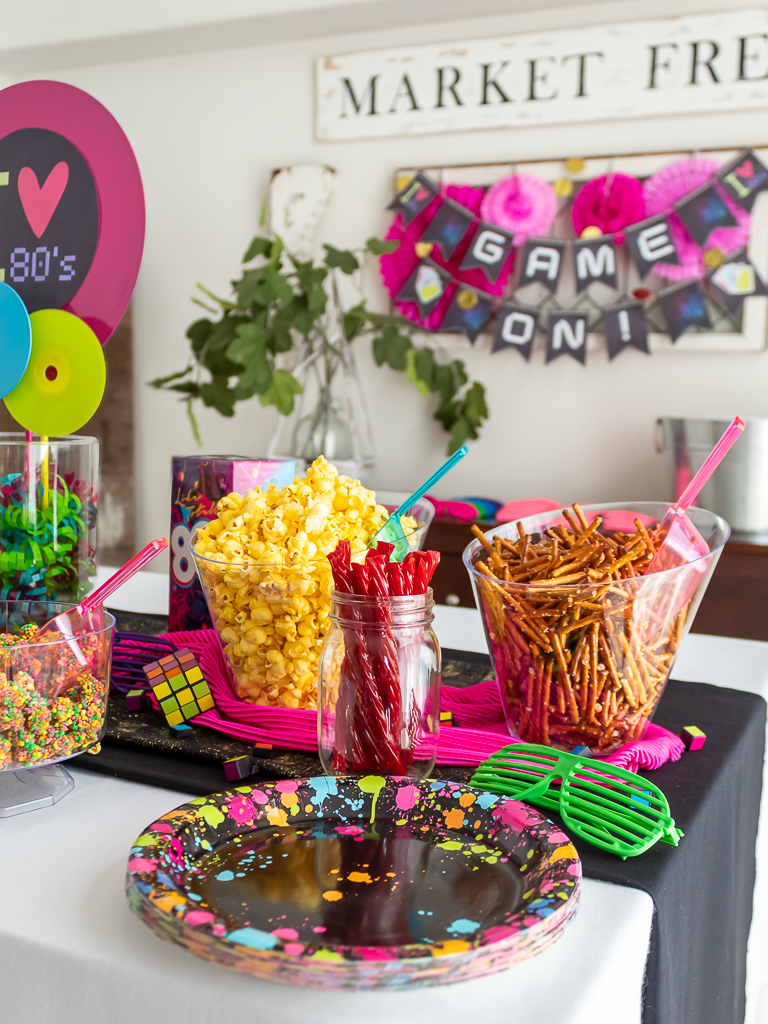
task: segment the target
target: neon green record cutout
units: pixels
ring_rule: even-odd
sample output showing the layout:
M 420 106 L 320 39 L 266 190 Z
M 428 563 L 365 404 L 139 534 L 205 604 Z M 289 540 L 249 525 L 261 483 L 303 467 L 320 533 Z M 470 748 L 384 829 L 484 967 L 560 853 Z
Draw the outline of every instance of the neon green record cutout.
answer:
M 23 428 L 41 436 L 60 436 L 72 433 L 81 428 L 95 413 L 103 396 L 106 382 L 106 369 L 103 351 L 96 335 L 86 323 L 76 316 L 63 310 L 45 309 L 31 313 L 32 345 L 28 366 L 17 387 L 5 397 L 5 403 L 10 413 Z

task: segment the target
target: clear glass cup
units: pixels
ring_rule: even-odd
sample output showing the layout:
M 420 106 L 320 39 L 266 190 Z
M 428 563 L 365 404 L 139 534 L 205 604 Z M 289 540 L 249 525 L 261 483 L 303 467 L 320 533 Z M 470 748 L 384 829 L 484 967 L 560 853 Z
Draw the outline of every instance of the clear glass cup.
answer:
M 318 737 L 319 757 L 327 775 L 361 775 L 383 773 L 422 779 L 434 769 L 440 725 L 440 648 L 432 626 L 433 598 L 431 588 L 426 594 L 380 598 L 332 593 L 331 624 L 320 655 Z
M 19 600 L 79 602 L 92 588 L 96 572 L 97 493 L 99 468 L 99 446 L 96 438 L 74 435 L 27 442 L 24 433 L 0 433 L 0 600 Z
M 419 550 L 423 548 L 430 525 L 435 513 L 435 506 L 425 497 L 421 497 L 412 507 L 408 514 L 415 519 L 418 525 L 414 530 L 406 534 L 410 550 Z M 411 492 L 399 491 L 375 490 L 377 503 L 385 507 L 392 514 L 408 497 Z
M 578 584 L 504 582 L 487 577 L 474 566 L 486 551 L 476 539 L 464 550 L 464 563 L 469 571 L 495 669 L 510 733 L 527 742 L 540 743 L 568 751 L 581 744 L 607 754 L 625 742 L 639 738 L 658 705 L 681 642 L 688 631 L 731 529 L 722 518 L 702 509 L 690 508 L 688 514 L 711 551 L 687 564 L 657 573 L 610 582 Z M 635 532 L 635 517 L 648 527 L 661 520 L 670 505 L 659 502 L 626 502 L 581 507 L 588 522 L 602 516 L 601 533 Z M 525 533 L 540 536 L 553 527 L 569 525 L 560 512 L 547 512 L 520 520 Z M 485 535 L 518 540 L 517 522 L 507 522 Z
M 60 689 L 65 674 L 71 674 L 74 657 L 65 639 L 54 639 L 38 643 L 26 643 L 0 648 L 0 772 L 47 765 L 70 758 L 92 747 L 101 740 L 105 730 L 115 618 L 105 610 L 102 625 L 78 638 L 78 644 L 88 659 L 88 666 L 79 672 L 66 690 Z M 28 623 L 42 625 L 56 615 L 74 606 L 58 602 L 6 602 L 0 602 L 0 632 L 16 634 Z

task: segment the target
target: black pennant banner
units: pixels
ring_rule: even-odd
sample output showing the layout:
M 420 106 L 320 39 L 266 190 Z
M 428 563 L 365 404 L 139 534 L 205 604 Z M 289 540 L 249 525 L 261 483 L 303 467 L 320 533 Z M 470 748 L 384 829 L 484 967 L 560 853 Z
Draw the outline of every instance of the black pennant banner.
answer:
M 680 265 L 679 257 L 666 216 L 658 215 L 626 228 L 625 236 L 630 254 L 641 278 L 643 280 L 658 262 L 674 265 Z
M 455 250 L 467 233 L 473 226 L 475 218 L 471 212 L 456 202 L 450 199 L 444 199 L 439 208 L 419 239 L 420 243 L 433 243 L 439 246 L 443 257 L 446 261 L 450 260 Z
M 495 284 L 511 251 L 513 243 L 513 236 L 499 227 L 483 221 L 480 224 L 476 234 L 460 266 L 459 270 L 466 270 L 478 268 L 482 270 L 489 281 Z
M 705 296 L 697 280 L 668 288 L 658 293 L 657 298 L 671 338 L 674 343 L 685 332 L 691 331 L 712 330 L 712 324 L 706 308 Z
M 457 330 L 465 334 L 472 344 L 491 316 L 493 300 L 492 296 L 466 285 L 459 284 L 440 327 L 441 331 Z
M 407 227 L 415 217 L 422 213 L 439 194 L 440 187 L 423 172 L 419 172 L 411 180 L 397 195 L 393 201 L 386 208 L 401 213 L 403 224 Z
M 534 282 L 540 282 L 553 294 L 556 290 L 559 282 L 565 247 L 564 243 L 557 240 L 542 238 L 529 238 L 526 242 L 523 250 L 518 288 Z
M 573 241 L 574 261 L 577 294 L 579 294 L 592 284 L 599 282 L 605 284 L 614 289 L 617 287 L 614 235 L 605 235 L 596 238 Z
M 400 291 L 395 297 L 396 301 L 416 302 L 422 319 L 429 315 L 443 296 L 452 279 L 449 273 L 433 261 L 429 259 L 424 259 L 419 264 L 405 283 Z
M 757 272 L 753 264 L 747 255 L 746 250 L 742 248 L 730 256 L 723 264 L 708 275 L 713 299 L 733 317 L 737 317 L 741 311 L 745 298 L 758 295 L 763 296 L 768 295 L 768 288 Z
M 648 354 L 648 336 L 644 305 L 640 302 L 627 302 L 603 307 L 603 317 L 604 329 L 610 361 L 627 348 L 632 347 Z
M 546 351 L 546 364 L 565 354 L 569 355 L 583 365 L 586 361 L 587 327 L 588 318 L 586 313 L 575 310 L 571 311 L 550 311 L 547 328 Z
M 734 227 L 738 224 L 718 190 L 711 184 L 706 184 L 688 195 L 673 206 L 691 237 L 701 248 L 705 248 L 712 231 L 722 227 Z
M 496 312 L 496 323 L 492 348 L 492 354 L 504 350 L 515 349 L 526 361 L 530 360 L 540 313 L 537 307 L 504 302 Z
M 751 211 L 758 194 L 768 188 L 768 170 L 760 161 L 750 149 L 741 153 L 733 160 L 717 172 L 716 177 L 727 195 L 746 211 Z

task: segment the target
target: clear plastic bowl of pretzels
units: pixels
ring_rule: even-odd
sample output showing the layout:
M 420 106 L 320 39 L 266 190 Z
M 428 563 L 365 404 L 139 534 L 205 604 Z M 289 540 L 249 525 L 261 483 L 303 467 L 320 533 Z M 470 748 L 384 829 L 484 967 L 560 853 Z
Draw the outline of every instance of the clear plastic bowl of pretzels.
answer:
M 525 741 L 570 750 L 583 745 L 598 753 L 610 753 L 626 742 L 639 739 L 657 707 L 681 643 L 686 636 L 729 533 L 729 526 L 719 516 L 699 508 L 689 508 L 688 515 L 708 546 L 710 552 L 674 568 L 645 574 L 661 541 L 659 526 L 669 505 L 659 502 L 625 502 L 612 504 L 575 506 L 503 524 L 484 534 L 474 526 L 475 539 L 464 551 L 464 562 L 470 574 L 496 673 L 510 733 Z

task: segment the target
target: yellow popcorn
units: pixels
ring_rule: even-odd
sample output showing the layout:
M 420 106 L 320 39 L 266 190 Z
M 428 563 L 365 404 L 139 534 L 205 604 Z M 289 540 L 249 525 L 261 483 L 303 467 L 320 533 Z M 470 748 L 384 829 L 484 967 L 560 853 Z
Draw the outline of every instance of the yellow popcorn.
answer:
M 363 561 L 369 542 L 390 514 L 376 502 L 376 494 L 346 476 L 341 476 L 322 456 L 313 463 L 305 475 L 284 488 L 255 489 L 244 496 L 232 493 L 217 503 L 218 517 L 197 533 L 194 549 L 212 616 L 234 676 L 237 693 L 245 701 L 259 705 L 317 709 L 318 658 L 328 628 L 333 577 L 327 556 L 343 539 L 350 542 L 353 560 Z M 406 535 L 419 525 L 410 516 L 400 519 Z

